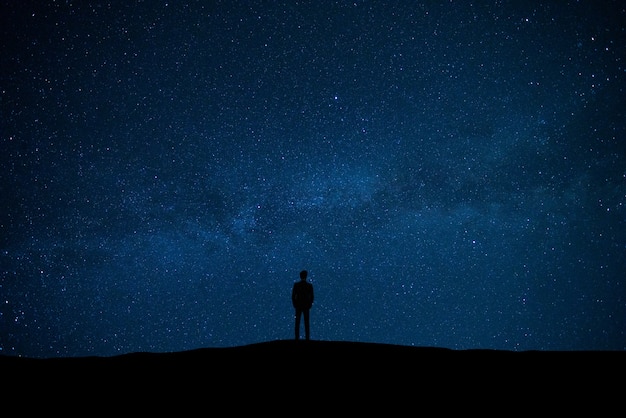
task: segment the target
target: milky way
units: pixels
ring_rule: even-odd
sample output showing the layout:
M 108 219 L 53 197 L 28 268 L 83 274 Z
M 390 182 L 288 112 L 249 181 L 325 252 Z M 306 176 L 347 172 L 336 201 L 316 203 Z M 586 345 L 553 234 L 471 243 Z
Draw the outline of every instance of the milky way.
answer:
M 204 347 L 227 347 L 293 337 L 294 315 L 289 293 L 301 269 L 307 269 L 317 297 L 311 312 L 311 338 L 464 349 L 543 350 L 626 350 L 626 93 L 626 7 L 618 1 L 501 1 L 489 2 L 283 1 L 81 2 L 4 2 L 0 13 L 2 41 L 1 74 L 0 349 L 1 354 L 43 357 L 179 351 Z

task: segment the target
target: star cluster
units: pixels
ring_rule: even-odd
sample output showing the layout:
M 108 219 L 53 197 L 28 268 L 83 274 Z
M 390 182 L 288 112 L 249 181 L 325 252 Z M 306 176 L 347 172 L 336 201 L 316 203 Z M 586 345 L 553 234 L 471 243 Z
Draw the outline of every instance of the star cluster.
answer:
M 375 2 L 371 1 L 307 1 L 3 2 L 1 14 L 0 155 L 0 354 L 42 357 L 178 351 L 204 347 L 226 347 L 292 337 L 294 317 L 289 294 L 300 270 L 307 269 L 317 297 L 311 312 L 311 338 L 467 349 L 542 350 L 626 350 L 626 211 L 626 8 L 618 1 Z

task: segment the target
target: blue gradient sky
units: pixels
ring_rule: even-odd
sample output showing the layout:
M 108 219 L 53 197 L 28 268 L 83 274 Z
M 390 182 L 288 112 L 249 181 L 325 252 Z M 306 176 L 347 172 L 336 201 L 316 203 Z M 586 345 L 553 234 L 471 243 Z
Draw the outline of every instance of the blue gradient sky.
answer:
M 374 342 L 459 349 L 550 350 L 624 350 L 626 346 L 626 111 L 626 8 L 620 1 L 504 1 L 488 2 L 288 1 L 2 2 L 1 19 L 0 154 L 0 354 L 44 357 L 178 351 L 203 347 L 225 347 L 293 337 L 293 317 L 290 292 L 300 270 L 307 269 L 317 295 L 311 318 L 311 339 Z

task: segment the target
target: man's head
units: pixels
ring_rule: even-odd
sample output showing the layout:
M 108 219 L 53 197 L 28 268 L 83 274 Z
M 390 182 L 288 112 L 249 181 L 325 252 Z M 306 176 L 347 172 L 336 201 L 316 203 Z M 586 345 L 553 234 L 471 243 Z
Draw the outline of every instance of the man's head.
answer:
M 302 270 L 300 273 L 300 279 L 302 280 L 306 280 L 308 274 L 307 270 Z

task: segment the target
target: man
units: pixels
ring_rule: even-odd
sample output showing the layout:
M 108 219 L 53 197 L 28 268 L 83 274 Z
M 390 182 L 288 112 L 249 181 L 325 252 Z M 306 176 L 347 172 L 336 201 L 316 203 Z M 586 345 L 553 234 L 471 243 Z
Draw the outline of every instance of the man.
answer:
M 310 331 L 309 312 L 314 300 L 314 294 L 313 285 L 309 282 L 306 281 L 308 273 L 305 269 L 300 272 L 300 281 L 294 283 L 292 290 L 292 303 L 295 309 L 295 339 L 299 341 L 300 335 L 300 327 L 301 317 L 304 316 L 304 323 L 306 340 L 310 340 Z

